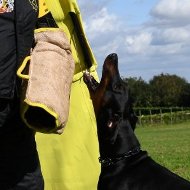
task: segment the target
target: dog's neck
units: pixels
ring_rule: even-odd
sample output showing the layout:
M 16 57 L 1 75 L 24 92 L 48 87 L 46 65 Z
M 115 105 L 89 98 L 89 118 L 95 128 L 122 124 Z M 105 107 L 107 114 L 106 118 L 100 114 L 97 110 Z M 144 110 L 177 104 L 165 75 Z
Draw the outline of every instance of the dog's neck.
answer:
M 126 159 L 128 161 L 135 157 L 137 157 L 142 152 L 140 148 L 141 147 L 138 147 L 134 149 L 121 155 L 117 155 L 116 157 L 107 157 L 105 158 L 101 157 L 99 158 L 99 162 L 100 162 L 102 167 L 106 167 L 117 164 L 118 162 L 125 161 L 126 163 Z

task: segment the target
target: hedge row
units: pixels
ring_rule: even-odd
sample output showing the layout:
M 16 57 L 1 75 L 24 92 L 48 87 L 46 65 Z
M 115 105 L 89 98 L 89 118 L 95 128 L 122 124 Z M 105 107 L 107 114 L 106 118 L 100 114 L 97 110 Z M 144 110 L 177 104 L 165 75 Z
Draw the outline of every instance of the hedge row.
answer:
M 170 109 L 170 111 L 168 112 L 164 112 L 164 111 L 159 109 L 159 113 L 158 111 L 157 114 L 152 114 L 156 112 L 151 111 L 156 109 L 149 110 L 151 109 L 148 109 L 146 110 L 147 112 L 137 109 L 135 109 L 135 111 L 139 119 L 139 124 L 142 125 L 162 124 L 168 124 L 179 123 L 185 121 L 190 120 L 190 109 L 187 109 L 183 111 L 175 111 Z M 145 115 L 141 113 L 149 113 Z

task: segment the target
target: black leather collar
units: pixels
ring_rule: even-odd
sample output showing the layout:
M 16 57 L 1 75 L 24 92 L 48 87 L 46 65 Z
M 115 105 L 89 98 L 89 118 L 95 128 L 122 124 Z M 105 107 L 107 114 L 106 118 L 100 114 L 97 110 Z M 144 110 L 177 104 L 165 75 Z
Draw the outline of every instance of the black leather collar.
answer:
M 100 162 L 102 167 L 107 167 L 115 164 L 120 161 L 131 157 L 138 154 L 141 150 L 141 149 L 142 148 L 138 147 L 134 149 L 129 151 L 128 152 L 116 157 L 110 158 L 108 157 L 104 158 L 100 157 L 99 159 L 99 163 Z

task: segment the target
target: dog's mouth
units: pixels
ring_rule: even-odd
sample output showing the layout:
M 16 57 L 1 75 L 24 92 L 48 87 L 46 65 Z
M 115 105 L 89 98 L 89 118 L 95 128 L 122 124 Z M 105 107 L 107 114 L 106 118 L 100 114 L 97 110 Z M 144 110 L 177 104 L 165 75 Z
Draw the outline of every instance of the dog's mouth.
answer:
M 121 116 L 118 114 L 116 113 L 108 120 L 107 125 L 108 128 L 112 128 L 117 126 L 121 119 Z
M 116 53 L 111 53 L 113 54 L 108 55 L 105 60 L 103 66 L 102 77 L 100 83 L 98 83 L 90 73 L 86 72 L 84 73 L 83 78 L 85 83 L 87 84 L 91 97 L 93 103 L 96 116 L 97 118 L 97 115 L 101 109 L 102 105 L 104 105 L 106 100 L 105 99 L 105 94 L 107 90 L 108 87 L 112 84 L 112 80 L 116 77 L 120 77 L 118 69 L 118 57 Z M 110 122 L 110 127 L 112 124 L 114 122 Z

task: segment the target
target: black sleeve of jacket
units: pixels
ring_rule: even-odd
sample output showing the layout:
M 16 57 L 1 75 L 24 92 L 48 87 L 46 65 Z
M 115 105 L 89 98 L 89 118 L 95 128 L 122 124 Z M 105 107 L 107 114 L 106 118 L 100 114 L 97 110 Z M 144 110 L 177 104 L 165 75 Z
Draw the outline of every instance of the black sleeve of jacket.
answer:
M 31 1 L 25 0 L 18 0 L 20 1 L 15 1 L 15 7 L 16 23 L 16 27 L 17 47 L 17 69 L 27 55 L 30 53 L 30 50 L 33 44 L 34 36 L 34 28 L 35 30 L 38 14 L 38 12 L 33 5 L 29 3 Z M 36 2 L 37 4 L 37 1 L 33 1 L 31 2 Z
M 11 12 L 0 13 L 0 128 L 8 118 L 9 113 L 11 110 L 7 108 L 10 107 L 10 103 L 13 104 L 13 100 L 17 97 L 14 96 L 19 93 L 14 91 L 19 88 L 20 82 L 16 76 L 16 72 L 18 67 L 29 53 L 33 43 L 34 37 L 34 31 L 36 24 L 38 13 L 38 9 L 35 10 L 32 4 L 27 0 L 20 0 L 15 2 L 15 6 L 13 11 Z M 12 105 L 12 109 L 16 106 Z
M 14 16 L 14 12 L 9 12 L 11 13 L 1 13 L 0 18 L 0 98 L 4 98 L 8 99 L 13 97 L 13 92 L 15 79 L 16 55 L 16 38 L 15 33 Z

